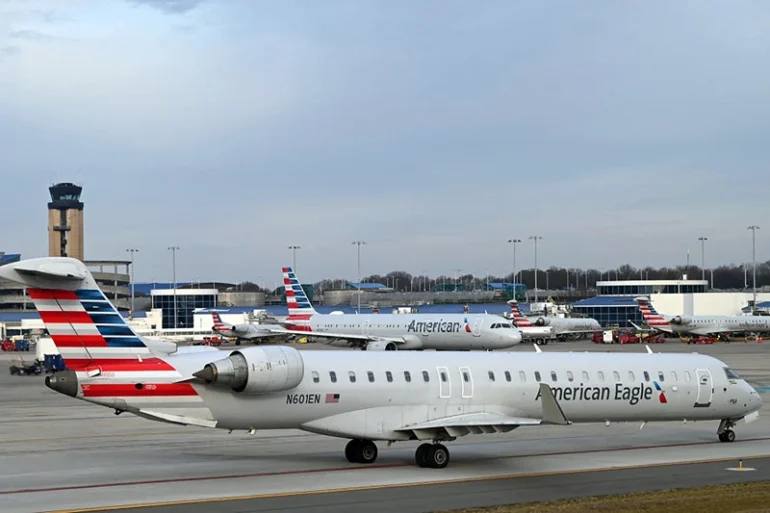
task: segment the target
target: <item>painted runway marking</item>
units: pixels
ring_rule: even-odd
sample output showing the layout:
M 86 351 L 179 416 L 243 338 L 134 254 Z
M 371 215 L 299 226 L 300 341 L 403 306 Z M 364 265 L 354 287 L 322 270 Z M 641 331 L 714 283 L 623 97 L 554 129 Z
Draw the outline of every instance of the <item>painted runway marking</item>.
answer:
M 108 506 L 61 510 L 53 510 L 41 513 L 86 513 L 98 511 L 114 511 L 185 505 L 229 502 L 250 500 L 343 493 L 424 486 L 495 481 L 500 480 L 530 478 L 605 472 L 611 471 L 634 470 L 650 468 L 658 468 L 726 462 L 735 458 L 716 458 L 683 462 L 630 465 L 621 468 L 616 466 L 591 469 L 535 472 L 522 474 L 515 474 L 462 478 L 418 482 L 347 487 L 318 490 L 246 495 L 227 497 L 216 497 L 196 499 L 188 499 L 127 505 Z M 744 457 L 745 460 L 759 459 L 768 459 L 766 455 Z
M 400 462 L 387 464 L 360 466 L 338 467 L 328 467 L 316 469 L 288 470 L 284 471 L 249 473 L 225 475 L 180 477 L 150 480 L 103 483 L 54 487 L 7 490 L 0 491 L 0 496 L 50 492 L 68 491 L 155 484 L 165 484 L 195 481 L 227 480 L 276 476 L 299 475 L 329 472 L 363 471 L 370 470 L 395 468 L 412 466 L 412 463 Z M 716 444 L 722 442 L 693 442 L 689 443 L 667 444 L 640 447 L 618 448 L 607 448 L 582 451 L 568 451 L 515 455 L 503 455 L 484 458 L 484 462 L 504 459 L 542 457 L 570 455 L 598 454 L 602 453 L 635 451 L 649 449 L 691 447 Z M 768 441 L 770 437 L 744 439 L 735 444 L 757 441 Z M 770 455 L 759 455 L 754 457 L 769 457 Z M 728 460 L 736 458 L 726 458 L 724 461 Z M 712 461 L 723 461 L 718 459 Z M 689 462 L 680 462 L 684 464 Z

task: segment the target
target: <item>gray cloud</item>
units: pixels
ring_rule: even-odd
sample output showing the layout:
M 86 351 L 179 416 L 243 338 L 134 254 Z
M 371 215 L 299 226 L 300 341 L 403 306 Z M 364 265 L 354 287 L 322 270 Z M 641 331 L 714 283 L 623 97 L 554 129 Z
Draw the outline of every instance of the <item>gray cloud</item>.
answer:
M 126 0 L 129 2 L 138 5 L 147 6 L 169 14 L 183 14 L 192 11 L 206 0 Z

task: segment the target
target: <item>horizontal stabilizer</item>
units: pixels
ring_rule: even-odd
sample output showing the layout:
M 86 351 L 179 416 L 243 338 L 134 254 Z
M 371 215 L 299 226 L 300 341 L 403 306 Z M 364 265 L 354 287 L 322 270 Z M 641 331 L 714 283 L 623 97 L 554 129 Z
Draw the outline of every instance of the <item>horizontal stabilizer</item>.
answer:
M 217 424 L 217 421 L 203 419 L 177 415 L 169 414 L 147 410 L 140 410 L 134 414 L 138 416 L 146 418 L 150 420 L 160 421 L 180 425 L 188 425 L 211 428 L 215 428 Z
M 67 261 L 49 262 L 40 262 L 36 259 L 19 262 L 13 267 L 18 273 L 37 276 L 46 278 L 65 279 L 75 281 L 81 281 L 85 279 L 86 275 L 81 267 L 72 262 Z

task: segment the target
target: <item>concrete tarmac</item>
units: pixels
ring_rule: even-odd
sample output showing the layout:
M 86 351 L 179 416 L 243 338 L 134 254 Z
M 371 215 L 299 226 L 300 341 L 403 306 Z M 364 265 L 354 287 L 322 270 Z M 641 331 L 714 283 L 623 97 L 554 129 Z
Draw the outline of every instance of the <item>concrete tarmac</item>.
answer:
M 0 372 L 0 510 L 6 513 L 34 512 L 184 501 L 176 511 L 237 511 L 284 510 L 345 511 L 348 504 L 359 509 L 420 511 L 558 498 L 560 493 L 590 494 L 629 491 L 631 486 L 689 486 L 725 480 L 766 479 L 769 466 L 766 460 L 751 462 L 748 458 L 770 456 L 770 416 L 762 415 L 757 422 L 736 426 L 736 443 L 719 443 L 716 437 L 717 422 L 648 424 L 641 431 L 638 424 L 554 426 L 522 428 L 508 434 L 468 436 L 447 444 L 453 458 L 448 468 L 440 470 L 420 469 L 414 465 L 415 442 L 394 444 L 390 449 L 379 443 L 380 455 L 374 466 L 350 465 L 342 455 L 346 441 L 295 431 L 267 431 L 253 435 L 155 423 L 64 397 L 43 387 L 43 376 L 15 377 Z M 697 346 L 671 342 L 652 345 L 654 351 L 699 352 L 716 355 L 761 389 L 770 386 L 769 344 L 738 343 Z M 541 347 L 544 352 L 559 350 L 645 352 L 642 346 L 599 345 L 588 342 L 565 342 Z M 239 503 L 193 502 L 262 495 Z M 683 463 L 718 458 L 726 460 L 722 463 L 677 467 Z M 732 472 L 724 468 L 737 466 L 738 457 L 756 471 Z M 629 468 L 662 464 L 674 466 L 662 468 Z M 515 351 L 534 351 L 528 343 Z M 453 479 L 452 485 L 434 483 Z M 767 404 L 770 394 L 762 393 Z

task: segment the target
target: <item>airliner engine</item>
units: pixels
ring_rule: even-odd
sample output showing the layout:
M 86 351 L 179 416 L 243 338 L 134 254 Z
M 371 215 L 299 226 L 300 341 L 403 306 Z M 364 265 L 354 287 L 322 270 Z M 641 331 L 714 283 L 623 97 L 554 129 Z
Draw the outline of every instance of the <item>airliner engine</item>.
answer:
M 259 394 L 286 390 L 298 386 L 302 379 L 304 372 L 304 363 L 300 354 L 296 349 L 289 347 L 273 346 L 247 348 L 235 351 L 228 357 L 205 365 L 203 369 L 192 375 L 212 385 L 228 386 L 236 392 L 248 394 Z
M 692 320 L 688 317 L 682 316 L 676 316 L 672 318 L 670 322 L 677 325 L 689 324 Z
M 551 324 L 551 320 L 549 318 L 543 317 L 539 317 L 534 323 L 535 326 L 548 326 Z
M 377 341 L 372 341 L 368 342 L 366 346 L 366 350 L 371 351 L 375 351 L 390 350 L 394 351 L 398 349 L 396 343 L 392 342 L 376 340 Z

